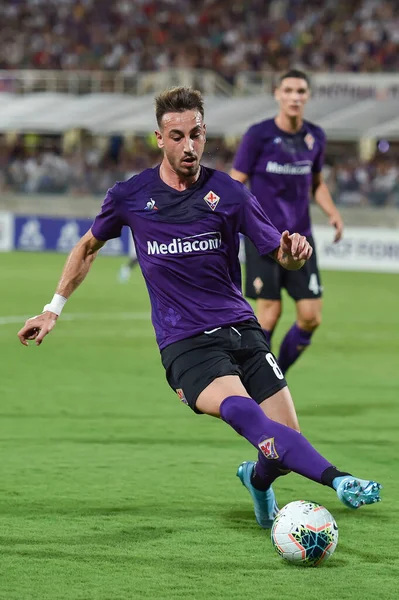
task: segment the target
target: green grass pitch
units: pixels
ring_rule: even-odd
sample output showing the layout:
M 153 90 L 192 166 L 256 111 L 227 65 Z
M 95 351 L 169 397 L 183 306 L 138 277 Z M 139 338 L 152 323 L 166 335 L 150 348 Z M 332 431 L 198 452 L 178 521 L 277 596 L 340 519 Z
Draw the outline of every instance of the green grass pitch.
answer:
M 37 314 L 52 296 L 65 256 L 16 253 L 0 255 L 1 290 L 0 303 L 1 376 L 0 463 L 0 598 L 6 600 L 102 600 L 303 599 L 396 599 L 399 576 L 398 547 L 399 312 L 397 275 L 324 272 L 324 322 L 310 349 L 288 376 L 304 434 L 338 467 L 383 482 L 383 503 L 355 511 L 344 509 L 331 490 L 292 474 L 280 480 L 275 487 L 280 506 L 298 498 L 321 502 L 336 516 L 340 537 L 336 552 L 329 562 L 317 569 L 303 569 L 284 564 L 271 547 L 269 534 L 256 526 L 249 495 L 234 475 L 239 462 L 255 457 L 255 451 L 221 421 L 194 414 L 175 397 L 166 382 L 148 317 L 149 305 L 141 274 L 136 271 L 127 285 L 117 284 L 117 273 L 122 259 L 99 257 L 87 279 L 68 304 L 62 319 L 40 348 L 20 346 L 16 334 L 26 316 Z M 284 317 L 276 336 L 277 342 L 294 319 L 293 305 L 287 298 Z

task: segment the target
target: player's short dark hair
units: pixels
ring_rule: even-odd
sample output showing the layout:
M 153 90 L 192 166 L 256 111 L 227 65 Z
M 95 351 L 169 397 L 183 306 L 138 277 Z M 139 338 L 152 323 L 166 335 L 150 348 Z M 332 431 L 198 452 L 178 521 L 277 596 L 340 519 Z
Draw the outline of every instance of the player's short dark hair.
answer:
M 171 112 L 183 112 L 189 110 L 198 110 L 204 118 L 204 102 L 200 91 L 187 87 L 174 87 L 163 92 L 157 96 L 155 100 L 156 116 L 158 126 L 161 126 L 162 119 L 165 114 Z
M 282 85 L 281 84 L 285 79 L 290 78 L 302 79 L 305 80 L 309 88 L 311 87 L 310 80 L 307 74 L 300 70 L 295 69 L 291 69 L 281 75 L 278 80 L 278 85 Z

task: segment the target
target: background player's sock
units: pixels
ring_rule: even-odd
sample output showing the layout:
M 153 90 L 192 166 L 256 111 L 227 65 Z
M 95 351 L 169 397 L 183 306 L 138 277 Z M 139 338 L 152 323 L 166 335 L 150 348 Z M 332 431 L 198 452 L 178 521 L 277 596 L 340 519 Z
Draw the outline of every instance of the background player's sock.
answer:
M 280 348 L 280 352 L 278 360 L 279 365 L 284 374 L 285 374 L 288 369 L 298 358 L 305 349 L 310 345 L 313 332 L 306 331 L 298 327 L 296 322 L 287 333 L 282 342 Z
M 135 257 L 131 257 L 128 263 L 128 267 L 131 269 L 133 269 L 136 265 L 138 263 L 138 259 Z
M 131 270 L 128 264 L 125 264 L 121 266 L 121 267 L 118 274 L 118 279 L 120 283 L 126 283 L 130 278 L 131 274 Z
M 272 461 L 277 460 L 283 468 L 293 471 L 321 484 L 323 473 L 333 465 L 317 452 L 303 435 L 292 429 L 268 418 L 257 403 L 253 399 L 239 396 L 229 396 L 221 402 L 220 411 L 221 418 L 246 439 L 255 447 L 261 450 L 267 459 Z
M 266 338 L 268 344 L 271 349 L 271 340 L 273 332 L 274 331 L 270 331 L 263 328 L 262 330 Z
M 135 257 L 131 257 L 128 262 L 128 263 L 121 266 L 118 276 L 119 281 L 122 283 L 126 283 L 130 278 L 132 269 L 133 269 L 138 262 L 138 259 Z

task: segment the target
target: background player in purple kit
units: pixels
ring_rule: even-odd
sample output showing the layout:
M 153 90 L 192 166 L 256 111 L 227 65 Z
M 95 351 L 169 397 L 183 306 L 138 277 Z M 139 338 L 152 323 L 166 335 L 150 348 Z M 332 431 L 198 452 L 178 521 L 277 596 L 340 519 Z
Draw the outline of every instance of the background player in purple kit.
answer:
M 89 230 L 71 252 L 64 269 L 54 297 L 41 314 L 28 320 L 18 334 L 22 344 L 35 339 L 38 346 L 53 328 L 67 299 L 84 279 L 98 251 L 108 239 L 120 236 L 123 225 L 128 225 L 133 232 L 138 259 L 150 296 L 153 324 L 168 382 L 182 400 L 196 412 L 220 417 L 258 450 L 258 462 L 248 461 L 239 466 L 237 474 L 253 498 L 257 522 L 263 527 L 270 527 L 277 508 L 271 483 L 286 470 L 292 470 L 310 479 L 334 488 L 343 504 L 353 508 L 379 501 L 380 485 L 372 481 L 358 479 L 338 470 L 315 450 L 300 433 L 292 399 L 283 375 L 251 308 L 236 284 L 240 232 L 248 236 L 261 254 L 268 254 L 286 269 L 300 269 L 312 255 L 312 249 L 304 236 L 286 231 L 281 235 L 271 223 L 252 194 L 240 183 L 233 180 L 226 174 L 200 165 L 205 143 L 204 109 L 200 93 L 187 88 L 175 88 L 160 95 L 156 101 L 156 113 L 159 129 L 156 133 L 158 145 L 164 152 L 161 164 L 114 186 L 108 192 L 100 213 Z
M 312 335 L 321 322 L 322 302 L 322 288 L 311 229 L 309 206 L 311 195 L 329 218 L 331 225 L 336 228 L 335 243 L 342 238 L 343 222 L 321 174 L 324 159 L 325 135 L 323 129 L 303 119 L 304 109 L 310 93 L 309 81 L 305 73 L 295 70 L 290 70 L 280 78 L 275 94 L 279 109 L 277 117 L 255 124 L 246 132 L 236 153 L 230 176 L 243 183 L 249 181 L 251 190 L 272 222 L 278 230 L 296 231 L 307 237 L 314 250 L 312 257 L 300 271 L 286 271 L 268 256 L 260 256 L 255 247 L 247 237 L 245 245 L 246 253 L 246 296 L 256 300 L 256 311 L 258 319 L 269 341 L 280 317 L 282 309 L 281 291 L 284 287 L 296 303 L 296 321 L 286 335 L 281 344 L 278 362 L 284 373 L 297 359 L 303 350 L 310 345 Z

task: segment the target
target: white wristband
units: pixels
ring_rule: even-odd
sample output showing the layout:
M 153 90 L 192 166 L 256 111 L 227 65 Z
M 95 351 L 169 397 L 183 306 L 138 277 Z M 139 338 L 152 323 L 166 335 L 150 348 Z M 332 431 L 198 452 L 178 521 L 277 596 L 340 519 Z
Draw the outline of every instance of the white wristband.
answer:
M 67 302 L 67 298 L 64 297 L 58 294 L 54 294 L 53 298 L 50 303 L 45 305 L 42 312 L 50 311 L 58 315 L 58 317 L 61 313 L 66 302 Z

